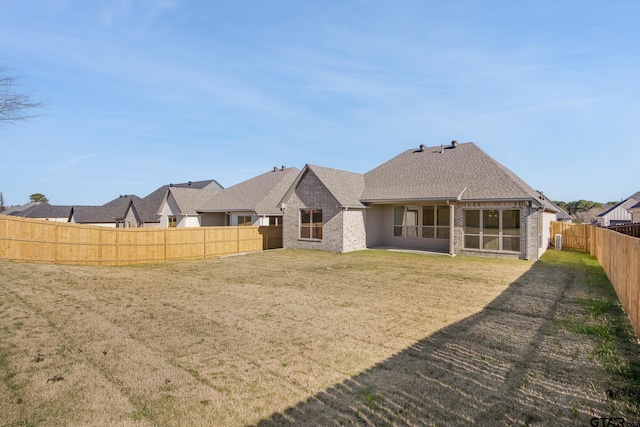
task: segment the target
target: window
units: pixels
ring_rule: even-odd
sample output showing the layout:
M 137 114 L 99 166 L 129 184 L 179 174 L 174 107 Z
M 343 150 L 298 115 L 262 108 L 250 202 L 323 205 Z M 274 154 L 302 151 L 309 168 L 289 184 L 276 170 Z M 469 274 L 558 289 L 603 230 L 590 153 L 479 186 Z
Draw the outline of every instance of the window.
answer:
M 394 236 L 399 237 L 418 237 L 418 220 L 419 208 L 416 206 L 396 206 L 394 209 Z
M 300 239 L 322 239 L 322 209 L 301 209 L 300 214 Z
M 177 226 L 176 216 L 170 215 L 172 216 L 168 216 L 168 227 L 172 228 Z
M 464 248 L 497 251 L 505 251 L 520 252 L 520 210 L 515 210 L 486 209 L 484 210 L 464 210 Z
M 422 206 L 394 206 L 394 226 L 393 235 L 396 237 L 410 237 L 414 238 L 418 237 L 436 239 L 449 239 L 450 232 L 449 211 L 449 206 L 445 205 L 426 205 Z
M 300 239 L 307 239 L 322 240 L 322 229 L 323 225 L 322 214 L 322 209 L 300 209 Z
M 252 224 L 252 218 L 251 216 L 247 216 L 239 215 L 238 218 L 238 226 L 251 226 Z
M 277 216 L 270 216 L 269 219 L 269 225 L 272 226 L 278 226 L 282 225 L 281 217 Z

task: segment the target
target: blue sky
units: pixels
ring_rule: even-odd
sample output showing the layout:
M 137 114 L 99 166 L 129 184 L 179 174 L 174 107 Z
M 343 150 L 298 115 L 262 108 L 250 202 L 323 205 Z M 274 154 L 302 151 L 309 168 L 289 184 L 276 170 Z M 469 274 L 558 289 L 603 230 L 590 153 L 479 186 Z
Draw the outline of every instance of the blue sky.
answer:
M 20 86 L 48 105 L 36 119 L 0 128 L 0 189 L 7 205 L 27 203 L 30 193 L 43 193 L 55 204 L 102 204 L 124 193 L 144 196 L 165 183 L 215 179 L 226 187 L 282 165 L 301 168 L 307 163 L 362 173 L 413 147 L 472 141 L 535 188 L 556 200 L 618 201 L 640 190 L 640 143 L 640 32 L 637 25 L 640 9 L 639 1 L 369 1 L 295 1 L 95 0 L 0 0 L 0 65 L 19 78 Z

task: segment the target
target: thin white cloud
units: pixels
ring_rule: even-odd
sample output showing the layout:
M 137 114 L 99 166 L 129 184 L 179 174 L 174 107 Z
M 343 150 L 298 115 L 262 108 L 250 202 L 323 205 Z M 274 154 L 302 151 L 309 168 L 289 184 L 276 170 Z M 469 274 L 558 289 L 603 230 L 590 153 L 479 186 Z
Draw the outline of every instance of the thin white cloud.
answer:
M 54 171 L 64 169 L 77 164 L 85 160 L 96 156 L 95 152 L 90 154 L 76 157 L 63 162 L 57 164 L 51 167 L 51 170 Z

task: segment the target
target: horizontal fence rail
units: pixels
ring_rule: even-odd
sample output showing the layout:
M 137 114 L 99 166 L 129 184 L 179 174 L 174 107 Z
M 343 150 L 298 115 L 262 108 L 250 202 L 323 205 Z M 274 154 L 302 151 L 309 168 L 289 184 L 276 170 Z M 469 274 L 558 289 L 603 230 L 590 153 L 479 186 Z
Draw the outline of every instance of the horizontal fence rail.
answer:
M 555 245 L 554 238 L 556 234 L 562 234 L 562 248 L 568 248 L 587 252 L 596 257 L 616 291 L 617 295 L 633 326 L 637 336 L 640 338 L 640 238 L 627 235 L 605 228 L 588 225 L 551 222 L 551 243 Z
M 134 229 L 88 226 L 0 215 L 0 259 L 15 261 L 58 264 L 101 265 L 120 265 L 163 262 L 167 261 L 210 258 L 246 252 L 259 251 L 269 248 L 282 246 L 282 230 L 271 230 L 272 227 L 232 226 L 185 228 L 144 228 Z

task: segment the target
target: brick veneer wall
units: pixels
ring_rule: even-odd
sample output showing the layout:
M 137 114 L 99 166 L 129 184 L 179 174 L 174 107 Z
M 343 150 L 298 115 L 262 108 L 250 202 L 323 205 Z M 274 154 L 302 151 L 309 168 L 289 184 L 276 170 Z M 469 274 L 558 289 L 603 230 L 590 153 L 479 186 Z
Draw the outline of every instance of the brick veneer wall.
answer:
M 361 209 L 350 210 L 352 209 L 342 211 L 343 219 L 343 232 L 344 234 L 343 247 L 342 251 L 345 252 L 366 249 L 365 212 Z
M 459 202 L 455 204 L 454 218 L 455 222 L 454 254 L 464 254 L 478 256 L 486 256 L 496 258 L 513 258 L 538 260 L 538 212 L 530 207 L 524 202 L 503 202 L 471 203 Z M 516 209 L 520 210 L 521 235 L 521 250 L 519 254 L 510 253 L 495 251 L 487 251 L 464 249 L 463 246 L 464 240 L 463 211 L 467 209 Z
M 308 170 L 299 182 L 292 195 L 286 203 L 283 219 L 283 247 L 288 248 L 317 249 L 338 252 L 343 252 L 343 231 L 342 210 L 335 199 L 312 171 Z M 299 221 L 301 208 L 323 209 L 323 239 L 318 241 L 308 240 L 299 239 Z

